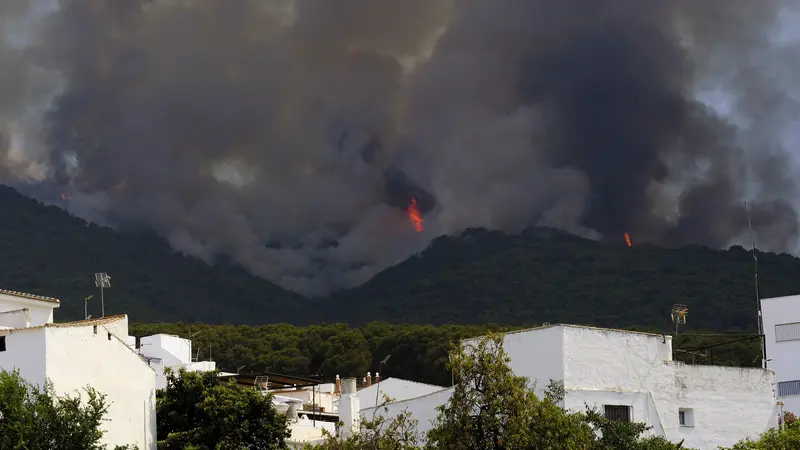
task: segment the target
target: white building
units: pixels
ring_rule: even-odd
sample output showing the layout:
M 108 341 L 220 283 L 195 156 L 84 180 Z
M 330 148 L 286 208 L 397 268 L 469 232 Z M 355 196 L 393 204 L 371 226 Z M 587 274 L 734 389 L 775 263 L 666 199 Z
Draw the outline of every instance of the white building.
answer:
M 162 389 L 166 387 L 165 367 L 177 372 L 181 369 L 191 372 L 196 371 L 216 371 L 216 364 L 212 361 L 197 361 L 192 356 L 192 344 L 191 340 L 168 334 L 158 334 L 139 338 L 138 352 L 150 365 L 156 372 L 156 389 Z M 135 346 L 135 339 L 130 337 L 128 341 L 129 345 Z
M 504 347 L 511 360 L 510 365 L 515 374 L 529 378 L 538 395 L 542 395 L 550 380 L 562 380 L 566 394 L 562 406 L 572 411 L 583 411 L 586 404 L 616 419 L 643 422 L 652 427 L 651 434 L 661 435 L 674 442 L 684 440 L 687 448 L 715 449 L 719 446 L 730 446 L 747 437 L 753 437 L 776 425 L 779 412 L 774 392 L 775 378 L 773 371 L 749 368 L 691 365 L 672 360 L 672 336 L 565 325 L 553 325 L 505 334 Z M 452 387 L 420 397 L 390 404 L 388 415 L 393 416 L 407 409 L 419 423 L 419 432 L 426 433 L 436 415 L 435 407 L 449 401 Z M 361 411 L 363 417 L 372 417 L 371 407 Z
M 62 323 L 53 323 L 53 310 L 61 305 L 57 299 L 4 290 L 0 290 L 0 369 L 9 371 L 17 369 L 22 377 L 33 384 L 41 387 L 49 379 L 58 394 L 79 395 L 87 385 L 106 395 L 109 406 L 103 426 L 105 433 L 102 442 L 110 446 L 131 444 L 143 449 L 156 449 L 155 392 L 155 373 L 140 356 L 127 345 L 128 331 L 128 320 L 126 315 L 109 316 L 101 319 Z
M 357 394 L 361 409 L 369 409 L 384 403 L 385 397 L 389 397 L 393 402 L 402 401 L 427 395 L 436 392 L 441 391 L 444 387 L 395 378 L 387 378 L 358 390 Z
M 778 399 L 784 403 L 784 410 L 800 416 L 800 295 L 761 299 L 762 316 L 766 347 L 767 367 L 775 372 L 777 383 L 777 391 Z

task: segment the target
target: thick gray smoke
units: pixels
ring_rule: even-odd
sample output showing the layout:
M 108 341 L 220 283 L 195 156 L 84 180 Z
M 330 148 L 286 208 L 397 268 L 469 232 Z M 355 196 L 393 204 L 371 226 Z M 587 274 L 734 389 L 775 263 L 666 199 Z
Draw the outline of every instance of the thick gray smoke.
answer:
M 148 225 L 162 232 L 178 250 L 207 259 L 226 255 L 263 277 L 305 294 L 320 294 L 361 283 L 382 269 L 425 247 L 432 237 L 478 226 L 516 231 L 531 225 L 547 225 L 618 242 L 627 231 L 639 242 L 723 246 L 742 240 L 748 224 L 742 203 L 746 198 L 765 248 L 795 251 L 798 226 L 791 129 L 798 116 L 800 44 L 781 35 L 794 0 L 678 0 L 652 3 L 639 0 L 197 0 L 60 1 L 11 0 L 0 4 L 0 180 L 43 194 L 65 191 L 71 197 L 64 207 L 91 220 Z M 405 212 L 413 200 L 424 215 L 424 232 L 415 232 Z

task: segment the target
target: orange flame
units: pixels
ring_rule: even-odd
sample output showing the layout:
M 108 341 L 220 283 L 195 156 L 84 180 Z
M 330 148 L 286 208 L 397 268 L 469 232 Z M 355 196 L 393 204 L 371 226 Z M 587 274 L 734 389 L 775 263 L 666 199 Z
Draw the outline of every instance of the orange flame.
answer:
M 424 221 L 416 205 L 417 201 L 413 197 L 411 203 L 409 206 L 407 211 L 410 220 L 416 232 L 423 232 L 423 223 Z
M 626 242 L 628 246 L 628 247 L 632 247 L 632 242 L 629 233 L 625 232 L 624 235 Z
M 70 196 L 69 195 L 65 193 L 61 193 L 60 196 L 62 200 L 69 200 L 70 198 Z

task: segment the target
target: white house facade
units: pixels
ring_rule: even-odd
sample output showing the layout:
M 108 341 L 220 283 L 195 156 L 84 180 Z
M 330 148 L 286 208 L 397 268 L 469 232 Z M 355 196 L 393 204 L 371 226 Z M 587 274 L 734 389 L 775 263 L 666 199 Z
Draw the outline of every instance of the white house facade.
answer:
M 562 381 L 566 393 L 562 406 L 569 410 L 582 411 L 588 405 L 614 419 L 643 422 L 652 427 L 649 433 L 662 436 L 674 442 L 684 440 L 686 447 L 701 449 L 715 449 L 719 446 L 730 446 L 746 437 L 754 437 L 777 424 L 779 412 L 775 395 L 775 377 L 773 371 L 749 368 L 691 365 L 672 361 L 672 336 L 565 325 L 554 325 L 505 334 L 504 347 L 511 360 L 510 366 L 516 375 L 528 377 L 538 395 L 542 395 L 550 380 Z M 405 410 L 419 421 L 419 432 L 426 433 L 435 417 L 435 407 L 449 401 L 452 387 L 420 397 L 388 404 L 388 415 L 393 416 Z M 371 417 L 373 408 L 362 409 L 362 416 Z
M 128 320 L 126 315 L 110 316 L 98 319 L 63 323 L 53 323 L 53 309 L 59 306 L 59 300 L 9 291 L 0 291 L 0 370 L 18 370 L 23 379 L 40 387 L 49 379 L 58 394 L 80 395 L 87 385 L 106 395 L 108 410 L 103 426 L 105 433 L 102 442 L 110 447 L 117 445 L 136 445 L 141 449 L 156 449 L 155 392 L 155 373 L 139 355 L 127 345 Z
M 192 356 L 192 344 L 191 340 L 168 334 L 157 334 L 140 338 L 137 351 L 153 369 L 156 374 L 156 389 L 162 389 L 166 387 L 165 368 L 177 372 L 182 369 L 188 372 L 199 371 L 213 371 L 217 368 L 214 361 L 196 361 Z M 128 338 L 128 342 L 132 347 L 137 348 L 134 338 Z
M 761 299 L 762 316 L 766 348 L 767 367 L 774 371 L 776 375 L 778 399 L 784 403 L 784 410 L 800 416 L 800 295 Z

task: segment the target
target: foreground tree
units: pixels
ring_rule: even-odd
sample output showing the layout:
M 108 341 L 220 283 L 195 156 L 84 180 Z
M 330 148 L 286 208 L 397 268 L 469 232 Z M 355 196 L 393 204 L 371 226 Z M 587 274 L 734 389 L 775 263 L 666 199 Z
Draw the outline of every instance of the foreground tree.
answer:
M 800 449 L 800 422 L 790 413 L 784 417 L 784 424 L 782 429 L 771 429 L 759 436 L 759 438 L 754 440 L 748 439 L 736 444 L 735 446 L 727 450 L 789 450 Z
M 439 449 L 479 450 L 520 449 L 542 450 L 546 449 L 637 450 L 670 450 L 683 448 L 681 444 L 673 444 L 661 437 L 640 438 L 647 428 L 644 424 L 613 422 L 593 410 L 577 413 L 565 411 L 558 405 L 564 395 L 563 387 L 558 383 L 550 382 L 544 398 L 538 398 L 530 387 L 528 378 L 514 375 L 508 364 L 511 360 L 503 350 L 503 335 L 490 335 L 459 346 L 451 355 L 450 364 L 457 381 L 453 394 L 447 404 L 441 406 L 434 427 L 428 434 L 428 447 Z
M 202 450 L 253 449 L 286 449 L 285 441 L 289 436 L 286 417 L 273 407 L 271 397 L 263 395 L 253 389 L 240 389 L 233 381 L 220 382 L 217 372 L 189 372 L 181 371 L 176 374 L 168 371 L 166 388 L 158 392 L 157 403 L 157 421 L 158 447 L 165 450 L 192 449 Z
M 17 371 L 12 372 L 0 371 L 0 449 L 29 450 L 73 449 L 99 450 L 104 448 L 99 443 L 103 435 L 101 423 L 107 411 L 105 396 L 90 388 L 85 388 L 85 398 L 55 395 L 52 385 L 48 382 L 41 390 L 25 381 Z

